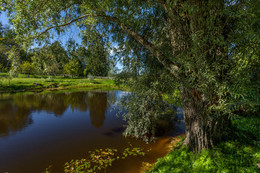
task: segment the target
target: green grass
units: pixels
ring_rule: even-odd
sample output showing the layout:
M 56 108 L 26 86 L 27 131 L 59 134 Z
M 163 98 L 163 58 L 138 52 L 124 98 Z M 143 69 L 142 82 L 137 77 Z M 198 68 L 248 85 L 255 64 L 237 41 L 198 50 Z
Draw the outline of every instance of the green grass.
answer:
M 8 74 L 2 73 L 0 73 L 0 93 L 12 92 L 27 91 L 43 90 L 60 89 L 73 89 L 77 88 L 94 89 L 98 88 L 105 89 L 120 89 L 113 83 L 115 82 L 111 79 L 97 79 L 91 80 L 84 78 L 67 78 L 59 76 L 55 77 L 56 78 L 46 76 L 34 75 L 35 76 L 30 75 L 29 79 L 28 76 L 19 74 L 18 77 L 14 78 L 9 78 Z M 42 84 L 42 86 L 35 86 L 34 83 Z M 53 86 L 50 86 L 53 84 L 57 84 L 57 87 Z
M 230 139 L 226 141 L 221 143 L 212 149 L 210 150 L 203 150 L 201 153 L 197 154 L 189 151 L 187 147 L 180 144 L 179 147 L 175 148 L 169 153 L 165 157 L 158 159 L 154 167 L 150 171 L 150 173 L 170 173 L 168 172 L 177 173 L 201 173 L 205 172 L 220 173 L 255 173 L 260 172 L 259 168 L 257 166 L 260 162 L 260 149 L 259 145 L 260 135 L 259 131 L 260 123 L 260 117 L 242 117 L 238 116 L 233 122 L 234 129 L 234 133 Z

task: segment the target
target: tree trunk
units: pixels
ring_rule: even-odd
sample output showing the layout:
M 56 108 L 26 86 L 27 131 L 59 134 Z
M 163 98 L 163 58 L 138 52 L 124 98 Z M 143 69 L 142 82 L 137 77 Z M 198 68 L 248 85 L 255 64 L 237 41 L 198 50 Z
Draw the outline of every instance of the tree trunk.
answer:
M 183 110 L 185 123 L 186 135 L 186 139 L 184 140 L 184 144 L 189 146 L 192 151 L 199 152 L 203 149 L 207 149 L 211 148 L 223 139 L 229 130 L 231 126 L 231 122 L 226 115 L 218 115 L 212 112 L 208 111 L 208 104 L 203 97 L 203 95 L 195 89 L 193 88 L 191 89 L 183 89 L 181 93 L 182 99 Z

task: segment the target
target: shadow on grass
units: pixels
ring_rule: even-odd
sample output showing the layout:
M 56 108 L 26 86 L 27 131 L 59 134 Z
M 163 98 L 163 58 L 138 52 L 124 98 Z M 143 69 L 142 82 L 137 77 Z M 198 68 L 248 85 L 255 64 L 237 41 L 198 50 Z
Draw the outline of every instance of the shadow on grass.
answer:
M 38 89 L 42 89 L 45 87 L 39 86 L 21 84 L 21 83 L 20 81 L 19 85 L 15 84 L 7 85 L 3 85 L 5 86 L 0 85 L 0 92 L 14 92 L 18 91 L 33 90 Z
M 101 82 L 95 81 L 91 81 L 92 84 L 101 84 Z

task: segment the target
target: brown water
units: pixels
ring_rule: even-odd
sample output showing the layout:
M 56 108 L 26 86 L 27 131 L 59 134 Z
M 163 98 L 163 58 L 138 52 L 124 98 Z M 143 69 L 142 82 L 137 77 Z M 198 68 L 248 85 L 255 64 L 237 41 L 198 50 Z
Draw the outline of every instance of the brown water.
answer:
M 139 172 L 142 162 L 154 162 L 159 157 L 164 156 L 167 152 L 167 145 L 170 139 L 169 136 L 159 138 L 156 143 L 148 144 L 141 141 L 130 138 L 125 138 L 122 136 L 124 122 L 121 118 L 116 116 L 118 110 L 116 104 L 117 100 L 126 93 L 120 91 L 86 91 L 82 92 L 74 92 L 43 94 L 35 94 L 27 95 L 23 94 L 7 96 L 0 95 L 0 172 L 19 173 L 36 173 L 41 172 L 50 165 L 53 165 L 53 172 L 63 172 L 63 167 L 64 163 L 73 159 L 77 159 L 86 158 L 88 151 L 103 148 L 114 148 L 123 150 L 131 144 L 135 147 L 140 147 L 146 149 L 153 149 L 144 156 L 136 157 L 132 157 L 114 162 L 112 167 L 107 170 L 108 173 L 134 173 Z M 184 133 L 184 126 L 182 122 L 175 124 L 175 128 L 171 135 L 178 135 Z

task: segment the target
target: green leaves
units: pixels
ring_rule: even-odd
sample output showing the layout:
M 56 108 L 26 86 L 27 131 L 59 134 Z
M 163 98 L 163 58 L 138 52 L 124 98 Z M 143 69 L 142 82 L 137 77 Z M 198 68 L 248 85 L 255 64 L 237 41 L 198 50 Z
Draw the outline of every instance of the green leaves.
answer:
M 130 88 L 132 92 L 127 95 L 120 101 L 120 105 L 123 111 L 123 117 L 128 123 L 127 127 L 124 133 L 125 136 L 131 136 L 142 139 L 146 142 L 150 142 L 154 140 L 156 136 L 163 135 L 163 131 L 164 132 L 171 128 L 172 124 L 172 120 L 174 119 L 176 114 L 174 106 L 168 105 L 170 104 L 163 99 L 163 94 L 173 94 L 170 92 L 174 90 L 168 90 L 169 88 L 173 88 L 172 80 L 167 80 L 167 74 L 161 74 L 152 73 L 148 74 L 143 74 L 142 76 L 138 76 L 133 80 L 131 79 L 127 81 Z
M 34 72 L 34 68 L 32 64 L 33 63 L 31 63 L 27 61 L 24 62 L 20 65 L 20 69 L 22 73 L 28 74 L 32 74 L 33 70 Z
M 109 57 L 108 52 L 102 39 L 100 35 L 96 34 L 98 35 L 95 35 L 95 41 L 91 42 L 89 42 L 88 50 L 88 57 L 86 63 L 86 74 L 90 74 L 96 76 L 106 76 L 108 75 L 109 67 Z
M 65 64 L 64 68 L 64 72 L 65 74 L 69 74 L 73 76 L 71 77 L 75 76 L 79 76 L 81 72 L 81 67 L 79 61 L 78 61 L 75 59 L 70 59 L 68 63 L 66 64 Z
M 127 118 L 130 126 L 139 128 L 128 128 L 125 134 L 133 134 L 140 137 L 151 136 L 155 134 L 156 119 L 162 115 L 167 108 L 166 103 L 162 102 L 162 94 L 171 94 L 178 86 L 180 90 L 184 88 L 199 91 L 198 102 L 204 106 L 196 108 L 208 116 L 231 115 L 236 111 L 246 108 L 259 109 L 259 33 L 259 10 L 255 7 L 259 4 L 257 0 L 235 1 L 160 1 L 148 0 L 138 1 L 106 0 L 72 1 L 50 0 L 46 1 L 38 0 L 15 0 L 4 3 L 4 7 L 10 12 L 17 41 L 27 47 L 35 41 L 46 42 L 55 35 L 54 28 L 58 34 L 67 31 L 63 28 L 75 24 L 80 27 L 84 45 L 88 46 L 90 56 L 87 63 L 86 74 L 99 75 L 107 75 L 108 69 L 108 55 L 106 51 L 112 42 L 117 44 L 119 52 L 115 53 L 115 59 L 121 59 L 126 71 L 131 72 L 133 84 L 141 88 L 132 87 L 134 93 L 129 96 L 128 101 L 123 104 L 128 111 Z M 48 64 L 45 64 L 46 73 L 60 69 L 53 57 L 49 56 L 51 64 L 57 64 L 48 69 Z M 19 65 L 17 53 L 13 50 L 10 56 L 14 61 L 13 73 Z M 72 74 L 72 63 L 65 69 Z

